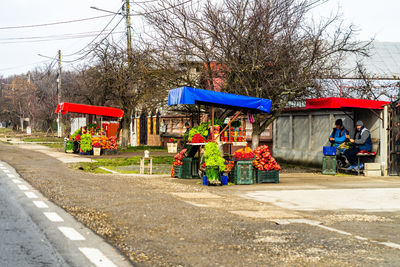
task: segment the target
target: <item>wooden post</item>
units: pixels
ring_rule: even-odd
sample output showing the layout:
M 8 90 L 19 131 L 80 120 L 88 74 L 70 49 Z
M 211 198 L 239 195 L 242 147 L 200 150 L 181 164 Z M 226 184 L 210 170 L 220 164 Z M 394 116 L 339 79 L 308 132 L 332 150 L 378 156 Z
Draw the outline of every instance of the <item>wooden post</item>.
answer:
M 214 138 L 214 132 L 213 134 L 214 130 L 214 105 L 212 105 L 212 110 L 211 108 L 212 112 L 211 110 L 212 116 L 212 134 L 211 132 L 212 136 L 211 134 L 212 139 L 211 139 L 213 142 Z
M 218 136 L 222 135 L 223 131 L 224 132 L 227 128 L 229 132 L 230 126 L 232 121 L 236 119 L 242 112 L 242 110 L 241 110 L 237 112 L 231 120 L 230 118 L 230 122 L 229 120 L 227 127 L 226 125 L 225 128 L 221 130 Z

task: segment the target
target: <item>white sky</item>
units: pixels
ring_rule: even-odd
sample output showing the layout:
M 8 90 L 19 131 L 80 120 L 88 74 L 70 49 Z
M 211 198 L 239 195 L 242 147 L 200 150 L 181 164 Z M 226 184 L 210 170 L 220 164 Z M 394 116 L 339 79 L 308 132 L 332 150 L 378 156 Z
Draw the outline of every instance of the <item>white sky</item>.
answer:
M 37 39 L 22 40 L 9 38 L 20 38 L 81 33 L 86 32 L 96 32 L 102 30 L 112 17 L 103 18 L 81 22 L 44 27 L 17 29 L 0 30 L 0 76 L 24 73 L 43 63 L 38 62 L 48 60 L 37 55 L 40 54 L 55 57 L 59 48 L 63 55 L 74 53 L 90 42 L 95 37 L 39 42 L 30 42 Z M 99 16 L 108 14 L 89 8 L 93 6 L 108 10 L 117 11 L 122 4 L 122 0 L 0 0 L 0 27 L 27 25 L 57 22 Z M 374 1 L 370 0 L 331 0 L 326 4 L 318 7 L 314 13 L 322 16 L 327 15 L 340 6 L 341 10 L 346 21 L 358 25 L 361 30 L 358 39 L 363 40 L 368 40 L 374 37 L 378 41 L 390 41 L 395 42 L 400 41 L 399 13 L 400 9 L 400 1 L 391 0 Z M 136 35 L 144 31 L 140 18 L 134 17 L 132 22 Z M 113 34 L 114 41 L 124 41 L 126 36 L 122 33 Z M 124 21 L 117 27 L 116 32 L 124 31 L 125 24 Z M 142 10 L 138 5 L 133 4 L 132 8 L 133 12 Z M 121 17 L 117 16 L 108 29 L 112 28 Z M 69 60 L 77 57 L 63 57 L 64 60 Z M 70 67 L 66 64 L 65 68 Z

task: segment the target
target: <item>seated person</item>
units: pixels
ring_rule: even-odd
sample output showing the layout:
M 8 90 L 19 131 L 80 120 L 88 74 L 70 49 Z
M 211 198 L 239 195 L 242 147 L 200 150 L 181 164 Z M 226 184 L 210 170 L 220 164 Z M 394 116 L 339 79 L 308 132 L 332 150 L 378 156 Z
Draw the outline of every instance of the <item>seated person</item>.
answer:
M 350 140 L 351 143 L 354 144 L 354 147 L 349 149 L 345 150 L 344 154 L 349 162 L 351 166 L 347 169 L 349 170 L 353 169 L 357 170 L 358 169 L 357 162 L 357 156 L 356 156 L 358 152 L 363 150 L 370 151 L 372 150 L 372 142 L 369 130 L 365 128 L 362 121 L 357 121 L 356 126 L 356 131 L 355 138 Z M 361 163 L 359 167 L 360 169 L 363 168 L 363 164 Z
M 329 140 L 334 147 L 337 148 L 338 148 L 338 146 L 345 142 L 346 138 L 346 137 L 349 133 L 343 126 L 343 122 L 341 119 L 337 119 L 339 120 L 336 120 L 335 125 L 336 126 L 333 130 L 329 138 Z

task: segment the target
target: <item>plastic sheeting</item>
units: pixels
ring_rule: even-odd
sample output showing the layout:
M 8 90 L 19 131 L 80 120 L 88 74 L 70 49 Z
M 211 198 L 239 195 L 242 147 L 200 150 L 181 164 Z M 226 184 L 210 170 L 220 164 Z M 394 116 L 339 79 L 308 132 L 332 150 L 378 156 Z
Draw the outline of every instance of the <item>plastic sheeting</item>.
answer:
M 88 105 L 79 104 L 64 102 L 65 103 L 60 103 L 57 107 L 55 113 L 59 113 L 60 112 L 64 115 L 69 112 L 74 113 L 88 114 L 102 116 L 107 117 L 111 117 L 122 118 L 124 114 L 125 113 L 121 110 L 116 108 L 109 107 L 105 107 Z
M 330 109 L 351 108 L 355 108 L 376 109 L 383 109 L 383 106 L 388 104 L 391 102 L 384 101 L 370 100 L 360 99 L 344 98 L 340 98 L 333 97 L 329 98 L 306 99 L 306 109 Z
M 189 104 L 193 104 L 214 105 L 219 107 L 223 107 L 233 109 L 257 110 L 268 113 L 270 112 L 272 101 L 267 99 L 258 98 L 219 92 L 189 87 L 183 87 L 169 90 L 168 105 Z

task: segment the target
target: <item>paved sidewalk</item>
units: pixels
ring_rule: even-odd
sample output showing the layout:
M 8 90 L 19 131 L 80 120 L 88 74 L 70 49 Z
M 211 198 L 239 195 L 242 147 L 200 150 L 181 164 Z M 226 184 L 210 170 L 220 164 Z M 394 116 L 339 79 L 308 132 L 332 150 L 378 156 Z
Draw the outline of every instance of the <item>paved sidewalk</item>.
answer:
M 50 156 L 55 158 L 64 163 L 71 163 L 88 162 L 92 162 L 94 161 L 90 158 L 84 157 L 85 156 L 69 153 L 59 152 L 52 148 L 39 144 L 43 144 L 45 142 L 25 142 L 15 138 L 0 138 L 0 141 L 7 142 L 13 145 L 23 149 L 32 150 L 43 153 Z M 53 143 L 51 142 L 46 142 L 49 143 Z

